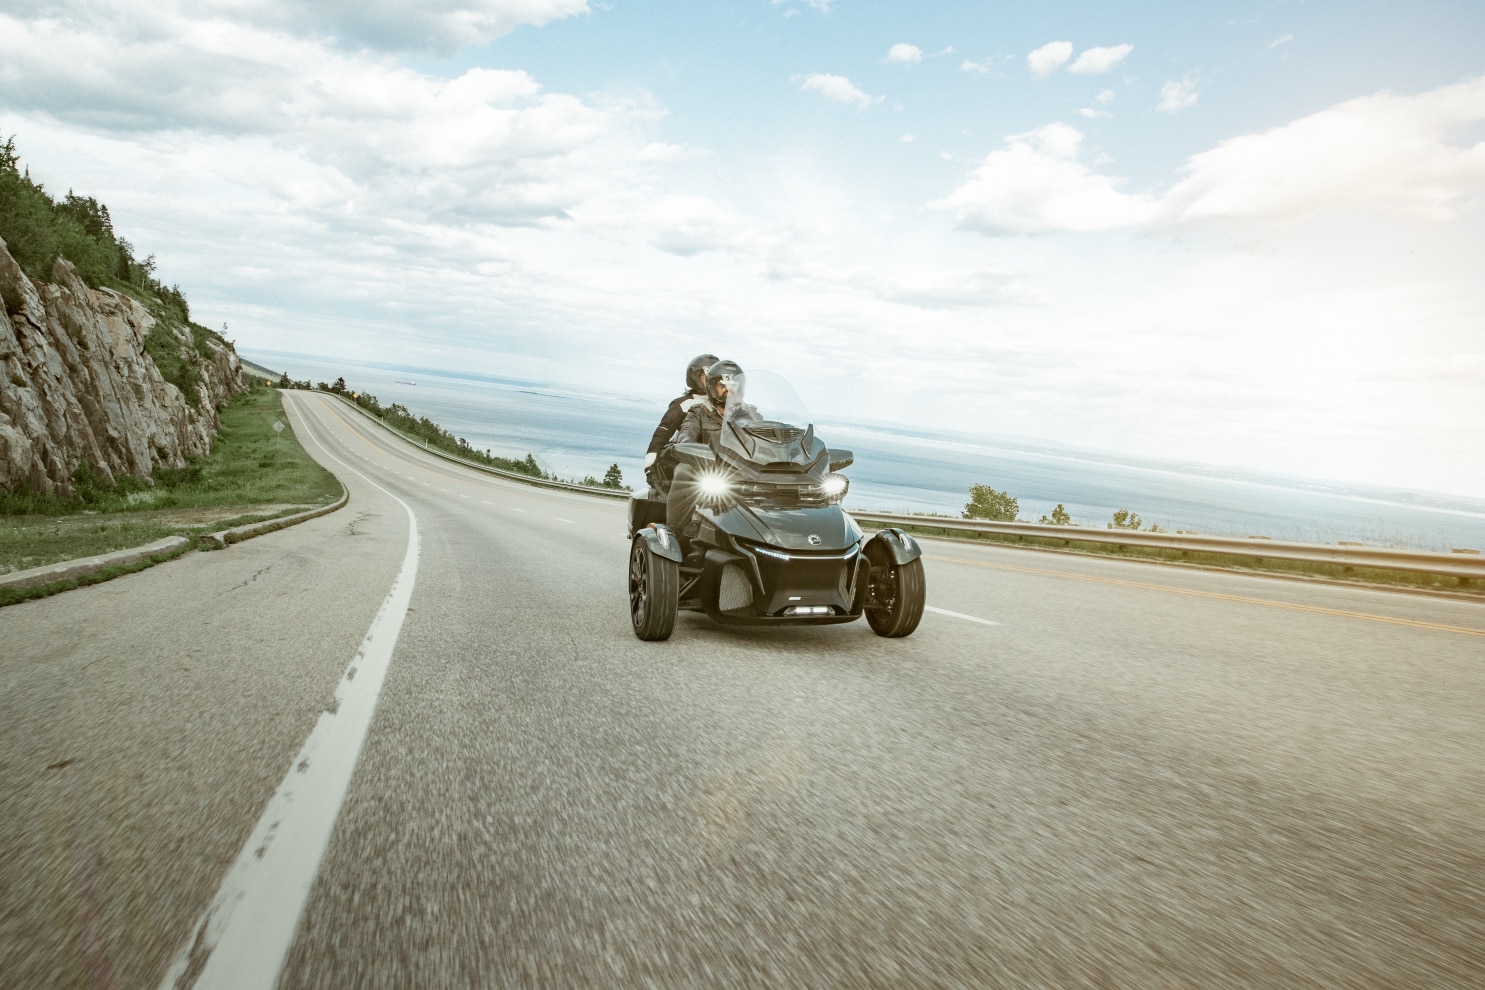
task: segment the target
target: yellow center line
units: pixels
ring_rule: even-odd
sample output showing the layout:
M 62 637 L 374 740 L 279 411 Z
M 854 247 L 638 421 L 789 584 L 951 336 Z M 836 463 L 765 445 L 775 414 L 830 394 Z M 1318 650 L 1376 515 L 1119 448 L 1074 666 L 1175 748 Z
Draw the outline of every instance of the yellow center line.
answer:
M 1170 593 L 1364 620 L 1460 634 L 1485 637 L 1485 630 L 1373 614 L 1211 592 L 1058 571 L 979 561 L 961 558 L 924 554 L 929 559 L 978 567 L 1012 571 Z

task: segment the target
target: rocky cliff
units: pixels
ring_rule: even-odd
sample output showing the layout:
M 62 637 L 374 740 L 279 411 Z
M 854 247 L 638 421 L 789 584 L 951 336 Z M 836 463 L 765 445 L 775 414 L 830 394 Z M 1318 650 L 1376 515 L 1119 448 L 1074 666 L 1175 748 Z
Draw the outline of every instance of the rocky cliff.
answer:
M 0 239 L 0 291 L 6 319 L 0 321 L 0 489 L 67 493 L 71 488 L 73 472 L 84 459 L 109 480 L 121 475 L 148 476 L 154 467 L 182 467 L 188 459 L 208 454 L 219 425 L 217 408 L 246 388 L 236 351 L 214 335 L 159 323 L 138 301 L 113 290 L 88 288 L 66 260 L 55 263 L 50 283 L 34 282 L 22 271 Z M 165 377 L 145 346 L 147 339 L 157 354 L 167 354 L 174 378 L 196 393 L 188 397 Z

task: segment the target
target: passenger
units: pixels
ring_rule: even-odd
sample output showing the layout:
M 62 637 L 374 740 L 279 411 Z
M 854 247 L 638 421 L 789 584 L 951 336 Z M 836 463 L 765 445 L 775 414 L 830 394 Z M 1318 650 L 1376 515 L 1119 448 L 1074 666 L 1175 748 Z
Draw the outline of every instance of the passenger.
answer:
M 650 487 L 663 495 L 668 490 L 675 465 L 667 450 L 690 408 L 704 401 L 707 369 L 719 360 L 715 355 L 703 354 L 691 359 L 685 370 L 686 391 L 670 403 L 653 434 L 644 459 L 644 472 Z
M 743 373 L 741 368 L 733 361 L 718 361 L 707 369 L 705 376 L 705 398 L 689 409 L 675 439 L 676 443 L 705 443 L 714 450 L 718 450 L 729 390 Z M 693 516 L 700 497 L 699 472 L 688 464 L 680 464 L 675 468 L 674 477 L 667 498 L 667 525 L 685 543 L 696 537 L 698 526 Z

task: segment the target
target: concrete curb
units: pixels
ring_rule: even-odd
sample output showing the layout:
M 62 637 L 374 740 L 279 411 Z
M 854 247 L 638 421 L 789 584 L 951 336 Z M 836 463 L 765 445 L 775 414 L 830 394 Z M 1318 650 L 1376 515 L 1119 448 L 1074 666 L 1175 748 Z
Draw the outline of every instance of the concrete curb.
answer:
M 213 544 L 216 548 L 220 548 L 306 521 L 338 510 L 348 504 L 349 492 L 343 487 L 343 494 L 336 502 L 292 515 L 252 523 L 200 536 L 200 542 L 204 544 Z
M 0 576 L 0 588 L 25 588 L 64 581 L 86 576 L 112 566 L 132 564 L 157 554 L 174 550 L 189 542 L 185 536 L 172 536 L 141 547 L 116 551 L 106 554 L 72 560 L 16 572 Z
M 157 554 L 175 550 L 190 542 L 185 536 L 173 536 L 139 547 L 37 567 L 0 576 L 0 589 L 33 587 L 87 576 L 109 567 L 139 562 Z M 200 536 L 199 542 L 219 548 L 337 511 L 348 503 L 349 492 L 343 487 L 342 496 L 334 503 L 291 515 L 248 524 Z

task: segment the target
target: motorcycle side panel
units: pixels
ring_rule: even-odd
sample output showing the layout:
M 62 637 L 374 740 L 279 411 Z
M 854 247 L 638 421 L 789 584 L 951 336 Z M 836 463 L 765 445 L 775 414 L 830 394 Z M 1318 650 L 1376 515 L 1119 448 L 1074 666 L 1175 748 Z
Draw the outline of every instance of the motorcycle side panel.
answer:
M 666 506 L 664 500 L 636 497 L 630 497 L 628 505 L 628 529 L 631 539 L 635 532 L 652 522 L 659 523 L 664 523 L 666 516 Z

